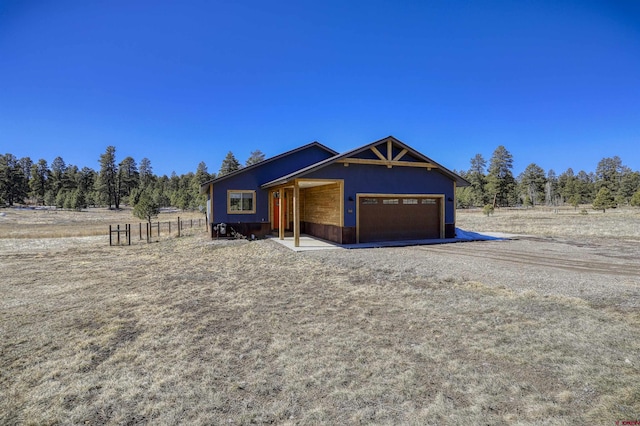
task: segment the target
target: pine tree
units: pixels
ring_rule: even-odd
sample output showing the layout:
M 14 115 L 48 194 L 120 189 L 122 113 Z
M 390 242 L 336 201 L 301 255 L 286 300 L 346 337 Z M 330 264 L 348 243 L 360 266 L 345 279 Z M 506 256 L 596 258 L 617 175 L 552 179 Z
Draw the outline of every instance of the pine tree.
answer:
M 606 186 L 602 186 L 598 192 L 593 202 L 593 209 L 598 210 L 602 210 L 604 213 L 608 208 L 612 208 L 616 206 L 613 194 L 611 192 Z
M 494 198 L 493 205 L 507 206 L 513 203 L 517 197 L 515 191 L 516 183 L 512 173 L 513 163 L 513 157 L 505 147 L 501 145 L 496 148 L 490 161 L 487 179 L 487 193 Z
M 51 182 L 50 187 L 54 194 L 57 195 L 59 191 L 63 188 L 63 184 L 64 174 L 67 168 L 66 164 L 62 157 L 58 156 L 53 161 L 51 164 Z
M 204 183 L 208 181 L 213 178 L 208 172 L 208 169 L 206 164 L 203 160 L 198 164 L 197 169 L 195 175 L 196 180 L 195 178 L 197 184 L 199 185 Z
M 67 193 L 65 190 L 61 189 L 62 190 L 59 190 L 55 198 L 55 206 L 58 208 L 65 208 L 65 204 Z
M 177 186 L 172 195 L 172 204 L 180 209 L 185 210 L 193 209 L 197 207 L 199 202 L 197 194 L 194 193 L 194 185 L 195 177 L 194 173 L 190 172 L 179 177 L 176 176 L 176 182 Z
M 476 206 L 481 206 L 485 205 L 487 201 L 487 197 L 485 189 L 486 183 L 486 174 L 485 176 L 486 161 L 481 154 L 477 154 L 470 160 L 471 166 L 465 177 L 471 184 L 469 202 Z
M 550 169 L 547 174 L 545 186 L 545 201 L 547 205 L 553 205 L 558 206 L 559 197 L 557 192 L 558 190 L 558 179 L 554 170 Z
M 520 175 L 518 179 L 519 183 L 521 197 L 524 199 L 528 198 L 529 205 L 534 206 L 539 204 L 544 196 L 546 180 L 544 171 L 541 167 L 534 163 L 530 163 Z
M 10 206 L 14 205 L 14 203 L 22 203 L 27 195 L 28 190 L 26 177 L 24 176 L 22 167 L 17 159 L 13 154 L 8 153 L 5 155 L 0 155 L 0 201 L 3 201 Z
M 629 203 L 631 198 L 636 191 L 640 190 L 640 172 L 633 172 L 629 167 L 623 167 L 618 194 L 623 204 Z
M 83 199 L 85 205 L 96 205 L 96 199 L 95 184 L 98 178 L 98 173 L 94 170 L 90 168 L 85 166 L 79 171 L 78 176 L 78 189 Z
M 80 178 L 80 173 L 77 166 L 73 165 L 68 165 L 63 175 L 63 179 L 62 181 L 63 185 L 63 189 L 70 191 L 77 189 Z
M 241 168 L 240 164 L 231 151 L 230 150 L 222 162 L 218 175 L 220 177 L 240 169 Z
M 598 190 L 604 186 L 608 188 L 612 194 L 617 194 L 620 184 L 620 179 L 623 167 L 620 157 L 615 156 L 608 158 L 603 158 L 598 164 L 596 168 L 595 176 L 596 190 Z
M 32 165 L 30 173 L 31 177 L 29 184 L 31 192 L 31 196 L 36 199 L 36 205 L 39 203 L 44 203 L 45 195 L 49 185 L 49 171 L 47 161 L 41 158 L 37 163 Z
M 88 167 L 84 167 L 79 171 L 78 182 L 78 188 L 86 194 L 92 191 L 97 177 L 97 173 L 92 169 Z
M 133 214 L 140 219 L 147 220 L 150 224 L 152 219 L 158 216 L 160 209 L 158 203 L 153 199 L 155 198 L 145 191 L 138 196 L 133 209 Z
M 104 154 L 100 155 L 100 163 L 101 167 L 98 182 L 98 188 L 107 202 L 110 209 L 113 204 L 115 209 L 119 209 L 119 197 L 117 183 L 117 177 L 118 169 L 116 165 L 115 152 L 116 150 L 114 146 L 108 146 Z
M 576 178 L 572 168 L 568 168 L 566 171 L 561 174 L 558 178 L 557 189 L 558 193 L 562 200 L 566 202 L 573 197 L 576 193 Z
M 130 155 L 120 162 L 118 170 L 118 186 L 120 193 L 120 197 L 127 197 L 131 194 L 132 190 L 138 187 L 139 183 L 139 174 L 136 162 Z
M 471 185 L 466 187 L 462 187 L 456 190 L 456 208 L 468 208 L 475 204 L 472 200 L 473 197 Z
M 21 174 L 24 180 L 23 183 L 23 188 L 26 198 L 30 191 L 29 185 L 31 176 L 31 168 L 34 163 L 33 162 L 30 157 L 23 157 L 18 160 L 18 166 L 21 170 Z
M 200 193 L 200 189 L 202 184 L 210 180 L 215 177 L 208 173 L 208 169 L 205 162 L 199 162 L 196 173 L 194 178 L 192 181 L 192 190 L 193 202 L 194 206 L 201 210 L 203 210 L 206 205 L 207 195 Z
M 170 178 L 164 175 L 155 179 L 154 178 L 151 188 L 153 188 L 153 192 L 152 195 L 155 202 L 161 207 L 168 207 L 172 205 L 171 200 L 171 188 L 170 190 L 171 183 Z
M 145 157 L 140 162 L 139 167 L 139 171 L 140 185 L 143 189 L 148 187 L 152 183 L 153 175 L 151 163 L 149 159 Z
M 568 201 L 576 210 L 581 201 L 580 196 L 577 194 L 573 194 L 568 200 Z
M 253 151 L 250 154 L 249 158 L 245 161 L 245 166 L 249 166 L 265 160 L 265 155 L 260 149 Z
M 576 175 L 575 188 L 576 193 L 584 203 L 590 203 L 594 199 L 595 191 L 595 187 L 594 183 L 595 177 L 593 173 L 587 173 L 582 170 Z

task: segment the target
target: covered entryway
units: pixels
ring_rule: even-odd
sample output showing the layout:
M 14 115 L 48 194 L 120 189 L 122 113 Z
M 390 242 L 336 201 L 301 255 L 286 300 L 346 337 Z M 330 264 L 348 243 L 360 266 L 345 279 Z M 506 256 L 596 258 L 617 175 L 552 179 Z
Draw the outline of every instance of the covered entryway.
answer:
M 344 222 L 344 181 L 339 179 L 294 179 L 293 185 L 289 184 L 274 187 L 270 192 L 270 198 L 275 199 L 270 207 L 270 219 L 273 230 L 278 230 L 279 240 L 285 239 L 285 229 L 293 229 L 295 247 L 299 247 L 300 236 L 302 232 L 334 242 L 342 243 L 342 230 Z
M 444 229 L 443 196 L 431 195 L 358 194 L 357 215 L 357 239 L 359 243 L 399 240 L 433 239 L 444 238 Z

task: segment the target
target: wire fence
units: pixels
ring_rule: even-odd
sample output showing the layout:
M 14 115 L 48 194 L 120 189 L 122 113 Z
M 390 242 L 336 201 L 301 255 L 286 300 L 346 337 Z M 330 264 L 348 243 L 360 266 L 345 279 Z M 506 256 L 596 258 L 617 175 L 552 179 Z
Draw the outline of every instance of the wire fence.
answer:
M 159 241 L 161 239 L 191 235 L 200 230 L 206 230 L 206 219 L 181 219 L 179 216 L 176 221 L 141 222 L 137 224 L 109 225 L 109 246 L 128 245 L 132 245 L 132 243 Z

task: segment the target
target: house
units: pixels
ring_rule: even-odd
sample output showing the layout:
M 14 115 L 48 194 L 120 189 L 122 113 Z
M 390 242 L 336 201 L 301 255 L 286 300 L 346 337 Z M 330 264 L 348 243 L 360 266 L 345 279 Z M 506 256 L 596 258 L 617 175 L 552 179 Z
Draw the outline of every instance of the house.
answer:
M 220 230 L 215 225 L 223 223 L 244 235 L 253 234 L 260 237 L 275 231 L 283 239 L 286 231 L 292 231 L 297 247 L 300 234 L 304 233 L 341 244 L 382 241 L 451 238 L 455 236 L 455 196 L 457 187 L 470 185 L 467 181 L 392 136 L 340 154 L 317 142 L 312 143 L 204 183 L 201 187 L 202 192 L 207 194 L 207 215 L 212 237 Z

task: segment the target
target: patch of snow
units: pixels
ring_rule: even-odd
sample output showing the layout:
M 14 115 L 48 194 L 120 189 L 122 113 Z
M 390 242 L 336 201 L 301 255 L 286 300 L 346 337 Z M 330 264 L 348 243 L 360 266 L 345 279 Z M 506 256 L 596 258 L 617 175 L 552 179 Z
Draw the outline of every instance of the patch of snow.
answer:
M 468 231 L 463 230 L 459 228 L 456 228 L 456 239 L 463 241 L 479 241 L 496 240 L 500 240 L 507 239 L 513 237 L 512 235 L 499 233 L 480 233 Z

